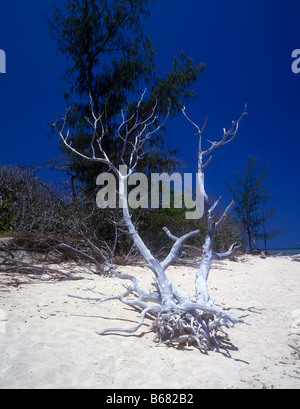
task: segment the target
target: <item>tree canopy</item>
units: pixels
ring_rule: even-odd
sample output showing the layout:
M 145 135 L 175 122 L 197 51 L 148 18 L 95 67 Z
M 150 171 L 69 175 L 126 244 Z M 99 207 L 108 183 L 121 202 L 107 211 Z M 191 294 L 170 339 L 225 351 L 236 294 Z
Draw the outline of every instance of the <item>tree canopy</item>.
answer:
M 56 8 L 50 23 L 51 36 L 57 41 L 57 51 L 66 56 L 70 65 L 64 76 L 70 86 L 65 92 L 65 99 L 71 107 L 68 114 L 67 126 L 72 129 L 72 144 L 76 149 L 83 151 L 90 147 L 90 134 L 86 121 L 81 118 L 90 117 L 89 97 L 93 102 L 94 113 L 103 113 L 109 135 L 105 148 L 115 161 L 120 153 L 119 138 L 115 137 L 117 128 L 118 118 L 122 109 L 126 109 L 129 116 L 136 104 L 128 102 L 139 99 L 145 88 L 149 89 L 140 109 L 141 116 L 146 118 L 152 110 L 153 101 L 157 101 L 157 114 L 164 116 L 168 114 L 172 117 L 182 109 L 183 105 L 197 96 L 190 87 L 198 78 L 199 73 L 205 69 L 205 64 L 197 64 L 182 51 L 180 57 L 175 57 L 170 71 L 162 76 L 155 64 L 155 47 L 143 30 L 143 23 L 150 15 L 150 5 L 156 0 L 68 0 L 65 9 Z M 148 144 L 142 165 L 143 171 L 150 169 L 156 171 L 162 169 L 166 171 L 175 166 L 175 152 L 168 149 L 162 129 Z M 95 177 L 102 171 L 101 167 L 84 162 L 68 152 L 71 162 L 70 167 L 81 180 L 89 184 L 94 184 Z

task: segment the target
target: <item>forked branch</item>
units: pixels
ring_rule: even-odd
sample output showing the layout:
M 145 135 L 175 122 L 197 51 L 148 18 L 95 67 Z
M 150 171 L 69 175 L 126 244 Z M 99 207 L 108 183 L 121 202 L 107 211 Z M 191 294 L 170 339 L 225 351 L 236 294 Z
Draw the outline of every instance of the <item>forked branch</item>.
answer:
M 214 212 L 221 200 L 221 196 L 212 206 L 208 207 L 208 198 L 205 192 L 205 196 L 207 207 L 207 233 L 203 249 L 203 255 L 199 269 L 196 275 L 196 297 L 198 303 L 213 306 L 214 304 L 214 300 L 210 298 L 207 283 L 212 261 L 215 259 L 224 259 L 230 256 L 238 245 L 238 243 L 232 244 L 227 252 L 221 254 L 213 252 L 213 244 L 215 232 L 228 217 L 230 212 L 235 205 L 234 201 L 231 202 L 217 222 L 214 221 Z M 228 132 L 225 128 L 222 139 L 214 142 L 208 141 L 211 145 L 208 149 L 204 150 L 202 148 L 202 139 L 207 119 L 205 121 L 203 128 L 201 128 L 194 122 L 190 119 L 186 113 L 186 108 L 183 109 L 183 113 L 186 118 L 197 130 L 197 134 L 199 138 L 198 165 L 198 172 L 202 174 L 212 159 L 212 155 L 205 164 L 203 161 L 203 157 L 211 154 L 215 149 L 228 144 L 233 141 L 237 134 L 240 123 L 244 116 L 247 115 L 247 104 L 242 114 L 238 120 L 232 122 L 232 126 Z M 198 179 L 199 187 L 199 191 L 205 191 L 204 184 L 204 177 Z

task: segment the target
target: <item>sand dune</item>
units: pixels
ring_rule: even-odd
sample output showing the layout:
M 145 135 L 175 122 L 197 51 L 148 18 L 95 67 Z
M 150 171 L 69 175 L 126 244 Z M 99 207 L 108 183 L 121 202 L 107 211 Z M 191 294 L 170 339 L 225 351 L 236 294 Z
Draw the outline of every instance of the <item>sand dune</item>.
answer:
M 206 356 L 193 347 L 179 348 L 162 346 L 156 347 L 153 341 L 153 334 L 148 332 L 149 321 L 134 335 L 112 335 L 98 336 L 94 332 L 109 327 L 132 327 L 137 321 L 139 313 L 116 301 L 102 303 L 68 298 L 68 293 L 92 297 L 99 293 L 106 296 L 118 294 L 124 290 L 122 282 L 116 278 L 101 278 L 86 274 L 84 280 L 57 282 L 34 282 L 14 287 L 0 284 L 0 388 L 126 388 L 130 389 L 145 388 L 300 388 L 300 362 L 299 358 L 300 334 L 300 264 L 287 258 L 274 258 L 262 259 L 248 256 L 243 262 L 223 262 L 215 265 L 211 272 L 209 284 L 217 305 L 229 309 L 233 315 L 244 318 L 245 323 L 228 330 L 229 340 L 227 347 L 219 353 L 211 352 Z M 173 267 L 168 270 L 170 277 L 193 296 L 194 290 L 194 269 L 189 267 Z M 147 269 L 134 266 L 119 269 L 135 274 L 148 289 L 151 284 L 151 275 Z

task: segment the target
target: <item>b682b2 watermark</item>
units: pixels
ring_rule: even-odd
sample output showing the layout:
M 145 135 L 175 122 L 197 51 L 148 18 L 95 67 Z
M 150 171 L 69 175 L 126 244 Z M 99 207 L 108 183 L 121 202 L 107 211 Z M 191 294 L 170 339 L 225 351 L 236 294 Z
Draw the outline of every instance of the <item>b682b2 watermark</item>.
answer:
M 5 74 L 6 72 L 6 52 L 5 54 L 4 50 L 0 49 L 0 74 Z

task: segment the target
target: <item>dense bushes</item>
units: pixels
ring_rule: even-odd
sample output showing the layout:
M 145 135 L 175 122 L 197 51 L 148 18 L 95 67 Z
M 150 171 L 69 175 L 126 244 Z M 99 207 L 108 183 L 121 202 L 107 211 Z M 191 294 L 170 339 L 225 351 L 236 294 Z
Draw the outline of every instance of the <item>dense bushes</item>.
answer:
M 10 209 L 10 201 L 6 199 L 3 200 L 0 196 L 0 233 L 5 232 L 11 229 L 13 224 L 14 217 Z
M 47 186 L 44 185 L 34 174 L 33 169 L 27 168 L 1 166 L 0 169 L 0 196 L 5 204 L 6 214 L 9 214 L 10 223 L 8 228 L 15 231 L 24 231 L 42 233 L 49 230 L 56 220 L 56 211 L 55 207 L 58 200 Z
M 199 230 L 200 234 L 190 240 L 185 246 L 185 250 L 188 255 L 200 255 L 207 232 L 207 221 L 205 217 L 199 220 L 187 220 L 185 216 L 185 209 L 155 209 L 141 212 L 139 219 L 139 231 L 141 236 L 149 247 L 154 253 L 160 252 L 164 254 L 165 251 L 169 249 L 172 244 L 162 228 L 166 227 L 175 235 L 180 237 L 191 231 Z M 228 217 L 220 227 L 215 237 L 214 244 L 214 251 L 219 252 L 226 252 L 232 243 L 240 241 L 240 226 L 234 217 Z M 216 216 L 216 218 L 220 217 L 222 213 Z
M 114 209 L 101 210 L 97 208 L 94 194 L 79 193 L 76 198 L 65 189 L 55 188 L 49 183 L 40 180 L 36 175 L 34 168 L 27 168 L 0 166 L 0 232 L 9 231 L 30 233 L 54 239 L 61 251 L 61 242 L 67 242 L 74 247 L 83 249 L 83 242 L 93 244 L 100 249 L 111 259 L 118 255 L 124 260 L 135 255 L 135 250 L 123 224 L 121 210 Z M 207 224 L 205 219 L 197 220 L 185 220 L 185 209 L 161 209 L 137 210 L 132 212 L 134 221 L 142 238 L 151 251 L 157 256 L 165 254 L 172 244 L 162 228 L 167 227 L 174 235 L 181 236 L 192 230 L 200 230 L 200 234 L 188 242 L 185 249 L 188 254 L 199 255 L 207 232 Z M 232 243 L 240 239 L 240 227 L 233 217 L 229 217 L 223 224 L 215 239 L 215 251 L 222 252 L 228 249 Z M 52 240 L 50 246 L 54 246 Z

